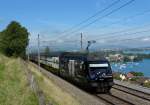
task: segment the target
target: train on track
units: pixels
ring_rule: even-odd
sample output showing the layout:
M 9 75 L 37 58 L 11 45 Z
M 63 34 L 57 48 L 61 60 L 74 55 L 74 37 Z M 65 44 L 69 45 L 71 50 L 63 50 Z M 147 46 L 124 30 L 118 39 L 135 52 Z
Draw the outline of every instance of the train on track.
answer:
M 95 92 L 109 92 L 114 83 L 113 82 L 113 77 L 111 67 L 109 63 L 109 61 L 104 58 L 94 57 L 89 54 L 83 53 L 64 52 L 62 53 L 53 53 L 46 55 L 48 54 L 40 54 L 40 61 L 39 59 L 40 64 L 48 70 L 49 70 L 53 73 L 75 84 L 87 89 L 87 88 Z M 37 54 L 30 54 L 30 60 L 37 63 L 38 62 L 38 58 Z

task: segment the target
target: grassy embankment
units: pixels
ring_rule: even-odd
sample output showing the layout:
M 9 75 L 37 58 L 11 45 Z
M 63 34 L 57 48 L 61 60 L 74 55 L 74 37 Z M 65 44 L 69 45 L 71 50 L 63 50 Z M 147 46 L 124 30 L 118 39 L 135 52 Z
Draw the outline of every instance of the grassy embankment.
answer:
M 80 105 L 80 104 L 73 96 L 61 89 L 61 87 L 59 87 L 51 80 L 46 77 L 36 69 L 33 65 L 29 64 L 29 67 L 30 69 L 33 73 L 38 83 L 38 84 L 43 92 L 46 98 L 46 102 L 50 102 L 54 104 L 55 105 Z
M 26 74 L 21 65 L 20 59 L 10 58 L 8 58 L 0 54 L 0 105 L 38 105 L 38 100 L 34 93 L 32 91 L 27 80 Z

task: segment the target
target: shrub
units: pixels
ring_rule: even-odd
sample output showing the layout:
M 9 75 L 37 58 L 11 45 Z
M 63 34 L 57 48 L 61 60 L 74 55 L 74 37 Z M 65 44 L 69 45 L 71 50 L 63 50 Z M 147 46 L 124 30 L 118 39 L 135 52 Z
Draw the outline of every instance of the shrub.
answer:
M 143 86 L 146 87 L 150 88 L 150 82 L 146 82 L 148 83 L 144 83 Z
M 141 72 L 137 72 L 134 71 L 130 72 L 131 73 L 135 76 L 143 76 L 145 75 Z

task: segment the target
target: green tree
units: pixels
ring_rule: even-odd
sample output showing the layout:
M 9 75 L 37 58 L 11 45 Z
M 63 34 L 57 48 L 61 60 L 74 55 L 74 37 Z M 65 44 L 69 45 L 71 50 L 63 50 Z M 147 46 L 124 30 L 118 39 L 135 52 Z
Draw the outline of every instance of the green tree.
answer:
M 28 44 L 29 39 L 28 38 L 29 33 L 26 28 L 20 25 L 21 24 L 15 21 L 12 21 L 6 28 L 6 29 L 1 32 L 0 49 L 1 51 L 8 56 L 12 56 L 19 57 L 17 56 L 23 57 L 25 56 L 26 48 Z

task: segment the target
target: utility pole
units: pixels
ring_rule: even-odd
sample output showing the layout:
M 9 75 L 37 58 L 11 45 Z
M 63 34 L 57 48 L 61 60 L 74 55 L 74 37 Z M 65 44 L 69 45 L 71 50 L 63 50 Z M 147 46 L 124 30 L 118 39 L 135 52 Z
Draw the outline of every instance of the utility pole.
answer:
M 83 34 L 81 32 L 81 51 L 83 51 Z
M 38 33 L 38 68 L 40 72 L 40 37 Z

